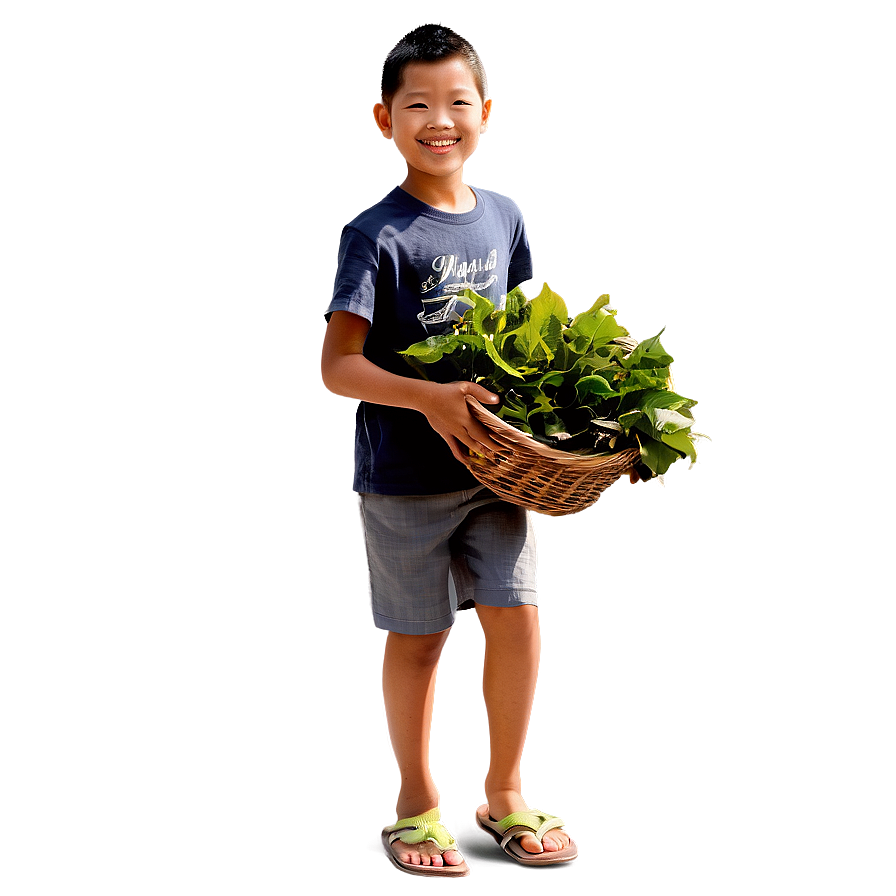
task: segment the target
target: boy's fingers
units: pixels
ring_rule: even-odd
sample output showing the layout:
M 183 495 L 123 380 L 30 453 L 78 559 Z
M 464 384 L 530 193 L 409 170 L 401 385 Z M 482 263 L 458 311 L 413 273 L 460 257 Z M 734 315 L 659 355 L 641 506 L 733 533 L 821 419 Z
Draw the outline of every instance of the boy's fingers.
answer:
M 470 460 L 472 454 L 489 456 L 492 452 L 486 447 L 472 439 L 460 439 L 451 437 L 449 443 L 452 453 L 457 460 L 466 465 Z
M 499 396 L 480 385 L 473 383 L 468 383 L 465 394 L 475 398 L 485 405 L 499 403 Z
M 487 430 L 483 427 L 478 426 L 469 428 L 459 436 L 450 436 L 446 439 L 455 458 L 463 463 L 469 460 L 469 451 L 479 455 L 490 456 L 506 450 L 503 446 L 491 439 Z
M 446 441 L 455 459 L 464 464 L 465 460 L 462 445 L 455 439 L 449 436 Z
M 489 430 L 485 427 L 478 423 L 468 431 L 475 444 L 467 444 L 473 450 L 484 449 L 487 454 L 492 454 L 506 451 L 507 449 L 493 438 Z
M 449 444 L 455 457 L 463 463 L 469 462 L 470 457 L 470 453 L 489 456 L 492 453 L 490 449 L 475 440 L 475 439 L 465 436 L 461 438 L 453 438 Z
M 492 454 L 501 447 L 497 442 L 493 441 L 487 429 L 471 417 L 469 421 L 455 437 L 460 442 L 478 454 Z

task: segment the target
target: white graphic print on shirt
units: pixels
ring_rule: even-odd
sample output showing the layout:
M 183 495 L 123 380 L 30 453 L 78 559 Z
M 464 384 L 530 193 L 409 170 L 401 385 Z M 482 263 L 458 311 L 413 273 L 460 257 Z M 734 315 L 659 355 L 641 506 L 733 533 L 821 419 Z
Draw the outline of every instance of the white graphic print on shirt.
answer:
M 471 307 L 470 303 L 457 294 L 469 288 L 481 295 L 498 277 L 489 273 L 497 267 L 497 249 L 492 249 L 485 260 L 481 258 L 463 261 L 455 254 L 446 254 L 436 257 L 432 263 L 432 272 L 421 284 L 423 310 L 417 315 L 429 335 L 447 332 L 453 323 L 461 319 L 465 311 Z M 477 280 L 477 274 L 483 275 L 482 279 Z

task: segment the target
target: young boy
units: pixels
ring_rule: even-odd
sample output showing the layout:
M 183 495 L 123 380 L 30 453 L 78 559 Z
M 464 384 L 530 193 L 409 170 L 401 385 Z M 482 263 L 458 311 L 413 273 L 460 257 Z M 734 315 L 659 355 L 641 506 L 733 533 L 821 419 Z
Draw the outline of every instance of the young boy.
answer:
M 475 480 L 460 460 L 468 448 L 485 455 L 496 446 L 468 411 L 467 395 L 491 405 L 499 398 L 477 384 L 453 381 L 452 368 L 429 370 L 432 380 L 420 379 L 397 353 L 430 334 L 448 331 L 467 307 L 460 293 L 469 287 L 500 306 L 508 291 L 531 277 L 531 261 L 523 220 L 515 204 L 503 196 L 463 184 L 463 167 L 487 127 L 491 106 L 481 61 L 469 43 L 446 27 L 426 24 L 405 36 L 390 53 L 383 68 L 382 100 L 373 111 L 383 136 L 394 141 L 408 166 L 403 184 L 344 228 L 322 356 L 322 378 L 332 392 L 361 400 L 357 415 L 354 489 L 359 492 L 368 558 L 375 625 L 387 631 L 382 685 L 389 731 L 401 778 L 396 823 L 383 830 L 383 842 L 394 865 L 412 873 L 448 876 L 467 874 L 467 866 L 439 817 L 439 794 L 429 769 L 428 750 L 437 664 L 457 609 L 475 608 L 485 635 L 484 691 L 490 732 L 490 764 L 485 781 L 486 803 L 477 811 L 477 822 L 516 860 L 530 865 L 570 861 L 578 853 L 559 819 L 529 808 L 521 793 L 520 764 L 535 689 L 540 645 L 535 588 L 535 544 L 527 512 L 499 499 Z

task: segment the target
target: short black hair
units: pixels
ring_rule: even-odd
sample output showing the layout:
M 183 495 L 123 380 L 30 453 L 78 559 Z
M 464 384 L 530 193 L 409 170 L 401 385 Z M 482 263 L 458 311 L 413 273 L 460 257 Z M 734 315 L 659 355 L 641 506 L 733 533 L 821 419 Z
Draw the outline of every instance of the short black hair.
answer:
M 439 24 L 427 24 L 418 27 L 404 36 L 389 53 L 383 67 L 381 87 L 383 104 L 388 108 L 402 84 L 404 68 L 411 62 L 435 62 L 457 56 L 463 59 L 471 70 L 481 97 L 485 102 L 487 94 L 486 75 L 479 55 L 469 42 L 452 30 Z

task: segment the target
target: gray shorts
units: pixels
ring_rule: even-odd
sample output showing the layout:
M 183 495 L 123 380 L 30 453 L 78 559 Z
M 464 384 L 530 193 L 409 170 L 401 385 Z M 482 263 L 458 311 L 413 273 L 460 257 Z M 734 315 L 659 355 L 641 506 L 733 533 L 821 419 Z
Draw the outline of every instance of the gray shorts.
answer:
M 457 610 L 473 607 L 476 603 L 496 607 L 536 605 L 536 549 L 534 533 L 528 511 L 502 500 L 484 486 L 441 495 L 413 497 L 360 494 L 360 504 L 369 565 L 374 622 L 378 628 L 405 634 L 431 634 L 451 627 Z

